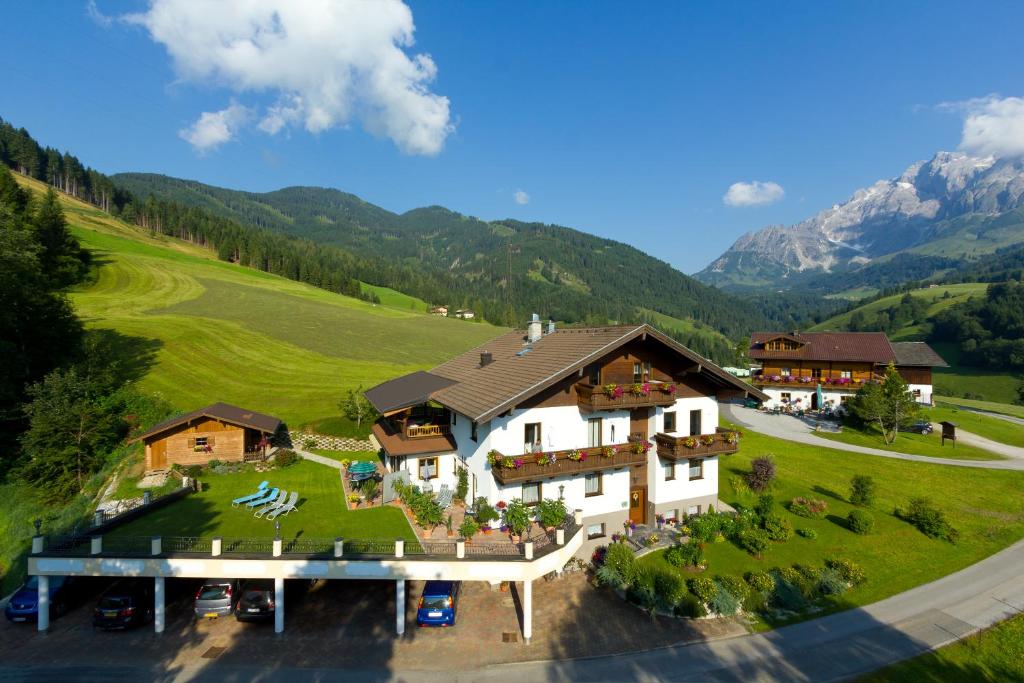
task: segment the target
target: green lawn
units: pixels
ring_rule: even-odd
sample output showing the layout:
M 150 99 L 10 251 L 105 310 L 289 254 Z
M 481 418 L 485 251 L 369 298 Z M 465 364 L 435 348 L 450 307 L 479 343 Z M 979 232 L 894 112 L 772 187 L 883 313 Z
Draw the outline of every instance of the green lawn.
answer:
M 883 458 L 809 446 L 776 439 L 749 431 L 744 434 L 739 453 L 720 459 L 720 497 L 729 504 L 753 504 L 731 488 L 730 479 L 748 472 L 751 460 L 761 454 L 774 454 L 777 467 L 777 481 L 774 492 L 779 513 L 797 528 L 811 528 L 819 533 L 814 541 L 795 536 L 787 542 L 773 545 L 760 561 L 728 542 L 707 545 L 708 575 L 742 575 L 746 572 L 801 563 L 821 564 L 830 557 L 852 558 L 866 569 L 868 582 L 826 604 L 826 613 L 871 603 L 957 571 L 980 560 L 1024 537 L 1024 473 L 951 467 Z M 892 514 L 895 506 L 905 506 L 913 496 L 927 496 L 944 509 L 953 525 L 962 533 L 958 545 L 930 539 Z M 879 497 L 870 510 L 875 519 L 875 532 L 861 536 L 846 529 L 845 518 L 852 507 L 846 500 L 852 475 L 866 473 L 875 479 Z M 793 515 L 781 506 L 798 495 L 824 499 L 830 508 L 825 519 L 811 520 Z M 645 562 L 664 563 L 661 550 L 641 559 Z
M 960 443 L 954 448 L 948 441 L 944 447 L 941 442 L 940 429 L 931 434 L 899 433 L 892 444 L 885 444 L 877 427 L 873 425 L 859 428 L 844 424 L 842 433 L 821 432 L 817 435 L 830 440 L 860 446 L 877 448 L 881 450 L 940 458 L 971 460 L 1001 460 L 1005 458 L 997 453 Z
M 339 461 L 345 460 L 379 462 L 379 457 L 377 451 L 340 451 L 316 448 L 309 449 L 309 451 L 315 454 L 319 455 Z
M 984 295 L 988 283 L 961 283 L 923 288 L 911 291 L 911 296 L 928 302 L 927 316 L 930 317 L 957 303 L 963 302 L 972 296 Z M 860 310 L 870 319 L 880 311 L 897 304 L 904 295 L 902 293 L 883 298 L 838 315 L 811 327 L 808 331 L 823 331 L 845 329 L 854 311 Z M 890 337 L 902 339 L 909 337 L 897 331 Z M 943 298 L 948 291 L 950 298 Z
M 1007 372 L 985 369 L 959 364 L 960 352 L 956 344 L 948 343 L 933 343 L 933 348 L 951 366 L 947 368 L 934 368 L 933 375 L 935 393 L 945 396 L 969 396 L 976 400 L 991 401 L 1009 404 L 1017 398 L 1017 390 L 1021 379 Z
M 1024 615 L 1018 615 L 983 631 L 933 652 L 893 665 L 860 679 L 861 683 L 928 683 L 965 682 L 1007 683 L 1014 681 L 1024 681 Z
M 260 481 L 267 480 L 271 486 L 300 493 L 298 510 L 280 518 L 283 538 L 332 538 L 336 537 L 392 540 L 396 538 L 416 539 L 402 511 L 394 507 L 380 507 L 348 511 L 344 503 L 339 471 L 311 462 L 300 462 L 292 466 L 262 473 L 252 471 L 232 474 L 205 474 L 200 477 L 204 490 L 144 516 L 111 532 L 113 536 L 212 536 L 268 538 L 274 536 L 274 523 L 264 519 L 256 519 L 250 509 L 231 507 L 232 500 L 255 491 Z
M 952 421 L 964 430 L 992 440 L 1015 446 L 1024 446 L 1024 425 L 962 409 L 953 404 L 941 403 L 928 411 L 929 417 L 933 422 L 944 421 Z M 961 446 L 956 449 L 960 450 Z
M 999 413 L 1012 416 L 1024 418 L 1024 406 L 1006 403 L 1001 403 L 990 401 L 975 400 L 949 396 L 945 395 L 940 396 L 936 395 L 934 399 L 938 402 L 956 405 L 976 408 L 982 410 Z
M 61 204 L 73 233 L 100 264 L 94 281 L 70 294 L 77 311 L 89 327 L 112 330 L 120 334 L 122 361 L 138 371 L 138 385 L 145 391 L 158 393 L 182 412 L 220 400 L 279 416 L 293 428 L 339 415 L 337 403 L 346 389 L 369 386 L 414 370 L 429 368 L 504 332 L 503 328 L 429 316 L 395 293 L 377 291 L 389 305 L 376 305 L 218 260 L 212 251 L 127 225 L 87 204 L 61 195 Z M 37 193 L 46 191 L 43 184 L 19 176 L 17 180 Z
M 180 487 L 181 483 L 177 477 L 169 476 L 163 486 L 142 489 L 137 486 L 141 478 L 140 476 L 121 476 L 118 480 L 117 485 L 111 498 L 118 499 L 127 499 L 142 496 L 144 492 L 148 490 L 154 495 L 162 495 L 173 491 Z

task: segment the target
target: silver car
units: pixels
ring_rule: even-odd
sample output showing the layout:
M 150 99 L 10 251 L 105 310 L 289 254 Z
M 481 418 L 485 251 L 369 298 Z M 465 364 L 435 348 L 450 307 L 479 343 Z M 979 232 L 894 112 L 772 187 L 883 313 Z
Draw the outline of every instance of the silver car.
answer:
M 213 618 L 232 615 L 237 601 L 238 588 L 237 581 L 224 579 L 208 579 L 202 586 L 196 594 L 194 606 L 194 611 L 197 618 Z

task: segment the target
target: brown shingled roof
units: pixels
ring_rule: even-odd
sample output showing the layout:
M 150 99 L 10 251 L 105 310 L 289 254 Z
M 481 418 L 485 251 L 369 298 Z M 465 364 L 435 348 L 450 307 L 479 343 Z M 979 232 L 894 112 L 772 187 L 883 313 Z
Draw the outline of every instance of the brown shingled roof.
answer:
M 808 360 L 850 362 L 868 362 L 880 364 L 887 364 L 897 359 L 885 332 L 833 332 L 805 333 L 755 332 L 751 337 L 750 357 L 759 360 L 777 359 L 782 360 Z M 765 343 L 780 337 L 794 339 L 804 343 L 798 350 L 765 350 Z
M 896 357 L 896 364 L 900 366 L 941 367 L 949 367 L 947 363 L 925 342 L 893 342 L 891 345 Z
M 512 331 L 459 356 L 431 370 L 430 374 L 453 381 L 453 385 L 431 392 L 431 399 L 478 422 L 484 422 L 517 405 L 633 339 L 648 335 L 701 366 L 707 375 L 716 383 L 766 399 L 765 395 L 755 388 L 725 372 L 709 361 L 647 325 L 630 325 L 593 328 L 565 328 L 546 335 L 532 345 L 525 344 L 525 331 Z M 493 360 L 481 367 L 481 355 L 489 351 Z
M 207 417 L 258 430 L 262 432 L 272 434 L 277 431 L 281 423 L 278 418 L 268 415 L 259 413 L 225 403 L 220 402 L 190 412 L 157 424 L 134 440 L 143 439 L 157 434 L 179 425 L 187 423 L 199 417 Z

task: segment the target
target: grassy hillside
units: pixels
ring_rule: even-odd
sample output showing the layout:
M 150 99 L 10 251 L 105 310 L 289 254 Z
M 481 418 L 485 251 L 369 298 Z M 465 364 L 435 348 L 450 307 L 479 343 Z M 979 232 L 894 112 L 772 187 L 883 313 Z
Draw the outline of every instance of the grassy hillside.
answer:
M 972 296 L 984 296 L 988 283 L 962 283 L 929 287 L 911 291 L 911 296 L 925 300 L 930 304 L 927 313 L 929 317 L 957 303 L 965 301 Z M 812 327 L 807 331 L 822 331 L 846 329 L 855 311 L 861 311 L 870 319 L 880 311 L 899 304 L 903 294 L 897 294 L 876 300 L 852 310 L 835 316 Z M 920 330 L 913 327 L 906 327 L 889 336 L 895 341 L 915 339 Z M 944 299 L 946 292 L 950 293 L 950 298 Z
M 371 385 L 409 371 L 430 367 L 503 332 L 501 328 L 425 315 L 411 309 L 422 303 L 394 292 L 382 292 L 379 306 L 217 260 L 212 252 L 162 236 L 154 236 L 116 220 L 85 203 L 62 196 L 63 205 L 74 234 L 99 262 L 95 281 L 70 295 L 78 312 L 89 326 L 119 332 L 125 360 L 141 367 L 141 388 L 160 394 L 182 411 L 221 399 L 275 415 L 296 426 L 338 414 L 336 404 L 344 389 Z M 46 191 L 41 183 L 19 178 L 36 192 Z

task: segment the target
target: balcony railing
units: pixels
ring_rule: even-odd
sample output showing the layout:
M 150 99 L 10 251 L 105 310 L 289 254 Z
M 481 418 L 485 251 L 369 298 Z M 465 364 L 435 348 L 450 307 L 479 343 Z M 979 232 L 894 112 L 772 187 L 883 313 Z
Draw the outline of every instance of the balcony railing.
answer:
M 577 383 L 576 388 L 579 406 L 586 411 L 610 410 L 672 405 L 676 399 L 677 387 L 676 383 L 660 382 L 648 382 L 632 384 L 609 384 L 596 386 L 585 383 Z
M 444 424 L 424 424 L 420 425 L 407 425 L 404 431 L 405 438 L 416 438 L 446 436 L 450 434 L 450 425 Z
M 820 382 L 823 389 L 858 389 L 868 382 L 879 382 L 883 380 L 882 376 L 873 373 L 870 377 L 843 378 L 839 377 L 804 377 L 775 375 L 759 375 L 751 375 L 750 382 L 756 386 L 775 386 L 795 388 L 815 389 Z
M 492 474 L 497 482 L 503 485 L 507 484 L 610 469 L 615 469 L 643 464 L 646 460 L 646 455 L 651 446 L 646 440 L 612 446 L 594 447 L 517 455 L 506 455 L 494 450 L 488 454 Z
M 719 429 L 716 433 L 696 436 L 677 436 L 660 433 L 655 436 L 658 456 L 662 458 L 673 460 L 680 460 L 713 456 L 738 452 L 740 436 L 738 432 Z

